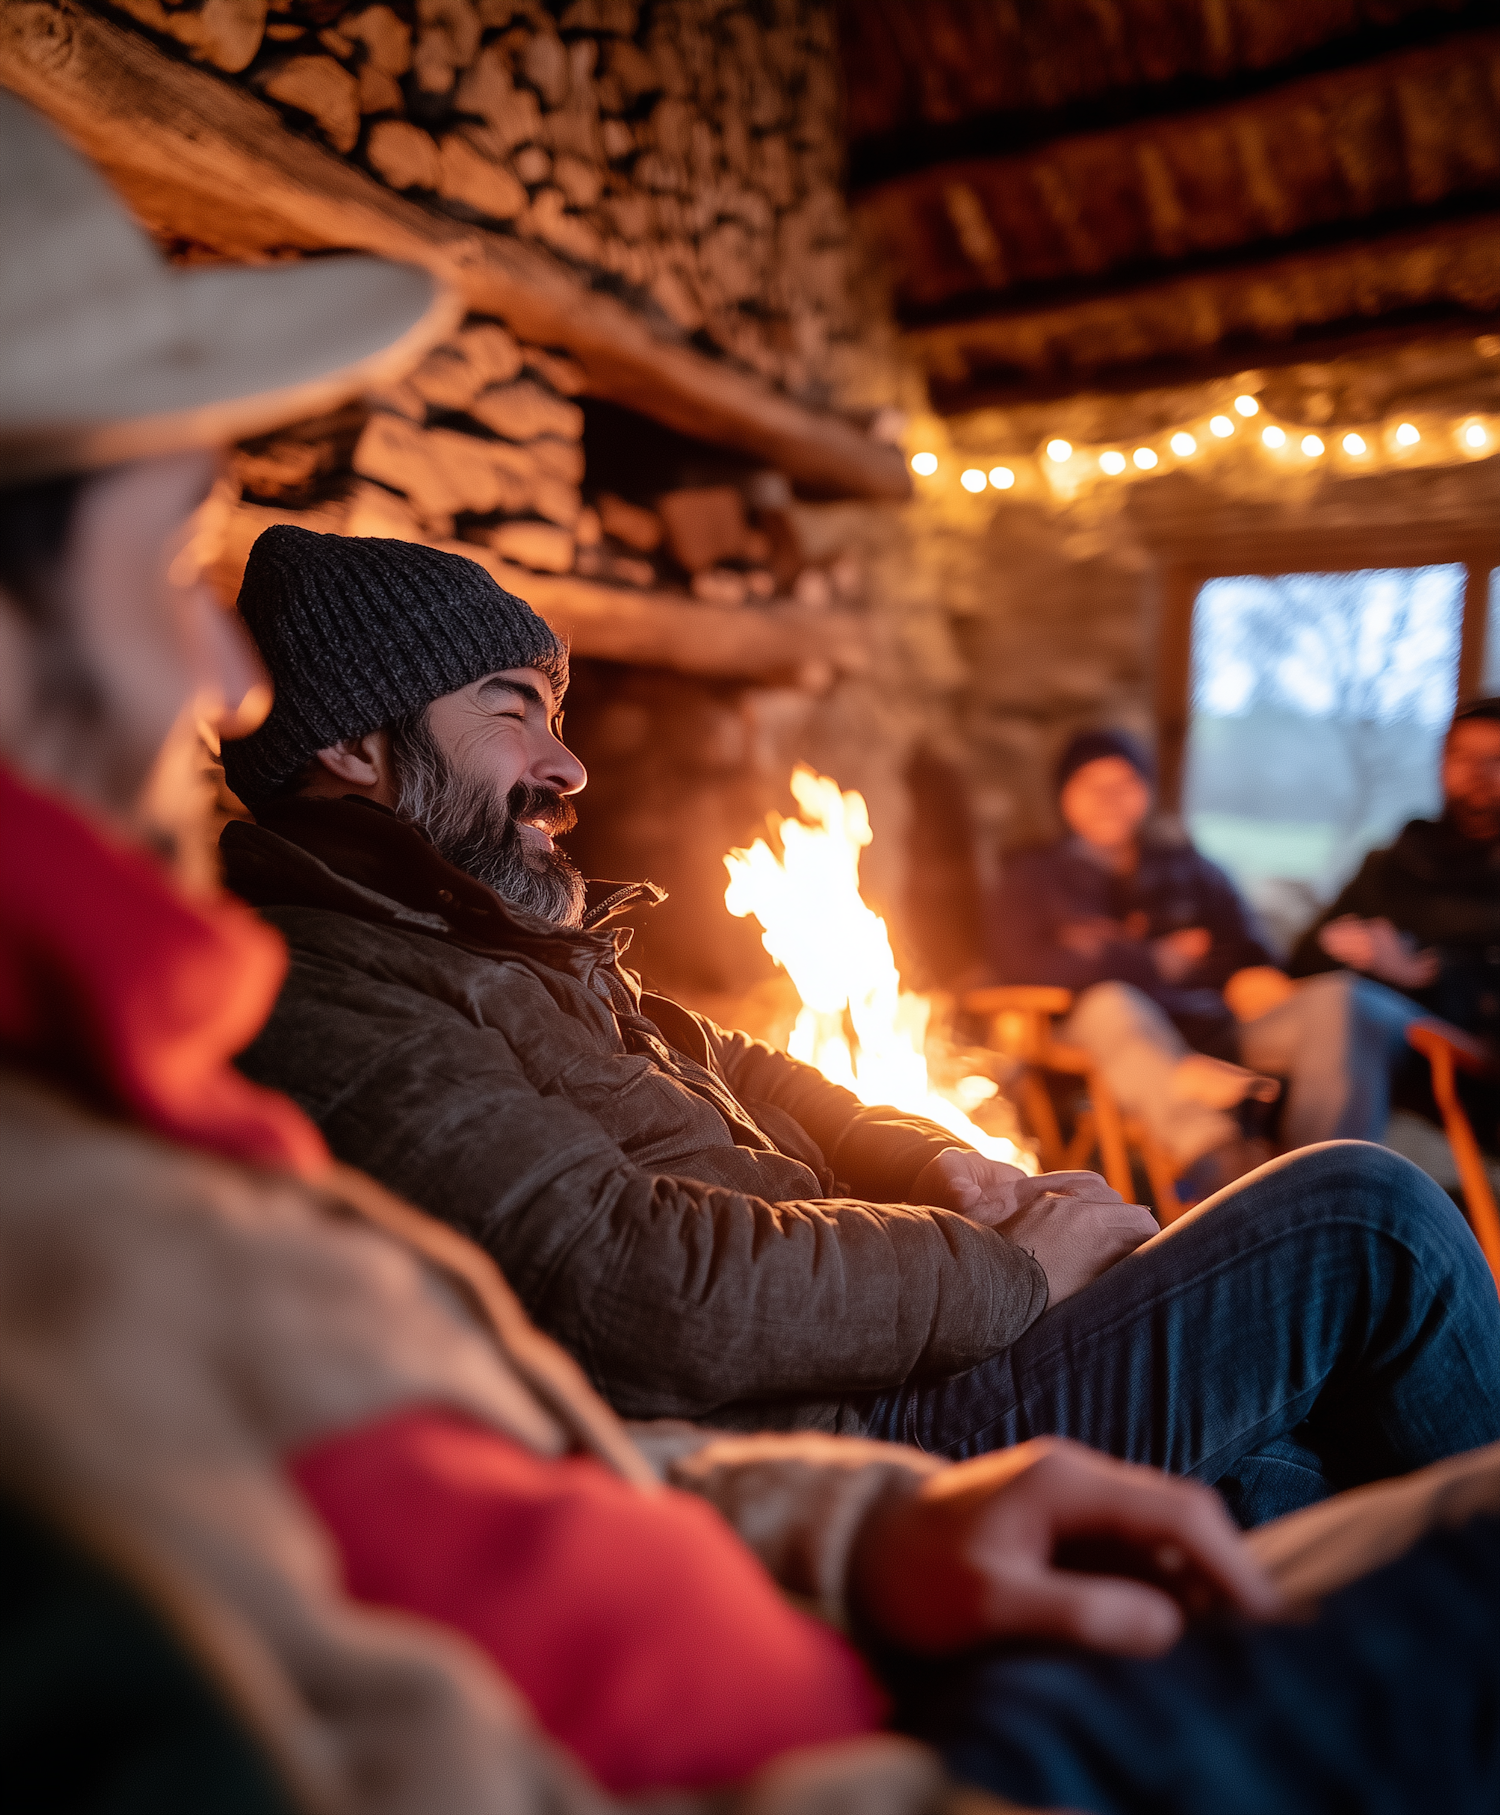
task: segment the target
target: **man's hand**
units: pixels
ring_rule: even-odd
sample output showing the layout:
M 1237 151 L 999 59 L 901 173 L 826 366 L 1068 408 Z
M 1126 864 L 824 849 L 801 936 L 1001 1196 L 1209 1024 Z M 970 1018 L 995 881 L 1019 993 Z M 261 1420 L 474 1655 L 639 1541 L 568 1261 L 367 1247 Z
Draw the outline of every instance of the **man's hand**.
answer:
M 1213 941 L 1208 929 L 1189 926 L 1151 940 L 1150 948 L 1157 971 L 1162 980 L 1170 984 L 1180 983 L 1211 950 Z
M 1418 952 L 1388 918 L 1365 919 L 1347 914 L 1332 921 L 1320 930 L 1318 937 L 1322 949 L 1342 965 L 1370 974 L 1400 989 L 1423 988 L 1435 980 L 1441 964 L 1435 951 Z
M 1107 947 L 1127 936 L 1121 924 L 1103 916 L 1064 923 L 1058 928 L 1056 936 L 1059 944 L 1069 951 L 1090 961 L 1098 959 Z
M 1238 1022 L 1247 1023 L 1258 1019 L 1291 998 L 1296 992 L 1296 983 L 1283 971 L 1269 964 L 1243 967 L 1234 973 L 1225 984 L 1223 993 L 1226 1004 Z
M 1112 1459 L 1062 1439 L 1041 1439 L 944 1470 L 907 1495 L 874 1510 L 854 1551 L 851 1588 L 859 1606 L 884 1634 L 906 1648 L 928 1654 L 954 1651 L 994 1637 L 1060 1641 L 1131 1656 L 1157 1656 L 1178 1641 L 1188 1617 L 1220 1609 L 1268 1619 L 1282 1610 L 1278 1594 L 1244 1544 L 1218 1496 L 1206 1487 Z
M 1157 1222 L 1147 1208 L 1127 1203 L 1097 1174 L 1080 1172 L 1050 1173 L 1032 1179 L 1014 1167 L 988 1160 L 972 1150 L 955 1148 L 943 1151 L 919 1173 L 911 1195 L 918 1202 L 953 1210 L 980 1226 L 995 1229 L 1031 1253 L 1047 1276 L 1050 1305 L 1063 1301 L 1159 1232 Z

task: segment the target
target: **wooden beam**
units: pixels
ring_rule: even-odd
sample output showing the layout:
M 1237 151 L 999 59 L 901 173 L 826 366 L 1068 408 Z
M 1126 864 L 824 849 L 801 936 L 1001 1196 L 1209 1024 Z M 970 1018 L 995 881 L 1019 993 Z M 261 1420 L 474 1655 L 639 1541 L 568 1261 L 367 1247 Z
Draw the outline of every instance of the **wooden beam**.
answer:
M 1160 572 L 1155 665 L 1155 714 L 1157 737 L 1158 801 L 1162 811 L 1173 816 L 1180 813 L 1186 743 L 1190 714 L 1192 620 L 1196 594 L 1204 576 L 1200 570 L 1175 561 Z
M 0 80 L 49 116 L 70 140 L 102 167 L 150 226 L 239 255 L 292 250 L 357 250 L 428 267 L 461 290 L 472 309 L 500 316 L 528 341 L 566 349 L 584 366 L 590 393 L 637 410 L 687 434 L 744 452 L 785 473 L 804 496 L 903 500 L 911 491 L 903 457 L 841 418 L 807 409 L 751 376 L 683 344 L 662 339 L 624 301 L 591 289 L 579 274 L 538 247 L 408 201 L 319 144 L 290 132 L 275 109 L 233 82 L 164 54 L 139 33 L 95 16 L 70 0 L 6 0 L 0 7 Z
M 1490 574 L 1500 563 L 1500 544 L 1478 559 L 1470 558 L 1466 564 L 1462 630 L 1457 690 L 1458 704 L 1463 705 L 1481 696 L 1485 669 L 1490 597 Z
M 700 606 L 674 594 L 614 587 L 575 576 L 542 574 L 520 567 L 473 543 L 422 539 L 430 546 L 465 556 L 485 567 L 502 586 L 524 598 L 568 641 L 573 655 L 710 677 L 796 684 L 820 691 L 842 674 L 867 673 L 872 659 L 867 622 L 847 611 L 810 611 L 792 603 L 724 608 Z M 210 576 L 226 603 L 237 597 L 250 548 L 262 531 L 276 523 L 293 523 L 313 531 L 339 533 L 344 513 L 337 505 L 301 512 L 240 504 L 231 514 L 224 545 Z
M 899 274 L 895 301 L 899 318 L 912 328 L 947 318 L 1078 300 L 1125 276 L 1136 281 L 1185 276 L 1252 247 L 1261 258 L 1315 248 L 1329 239 L 1373 239 L 1466 208 L 1493 207 L 1500 192 L 1500 31 L 1488 29 L 1215 106 L 1102 130 L 1088 128 L 1018 155 L 959 160 L 885 183 L 862 198 L 858 213 Z
M 1375 336 L 1412 338 L 1461 327 L 1471 335 L 1493 330 L 1500 317 L 1500 263 L 1494 255 L 1500 212 L 1276 258 L 1232 260 L 1215 270 L 1130 286 L 1109 287 L 1081 300 L 911 330 L 904 337 L 927 365 L 934 407 L 953 414 L 991 403 L 1072 395 L 1083 389 L 1131 390 L 1192 380 L 1247 367 L 1331 357 Z

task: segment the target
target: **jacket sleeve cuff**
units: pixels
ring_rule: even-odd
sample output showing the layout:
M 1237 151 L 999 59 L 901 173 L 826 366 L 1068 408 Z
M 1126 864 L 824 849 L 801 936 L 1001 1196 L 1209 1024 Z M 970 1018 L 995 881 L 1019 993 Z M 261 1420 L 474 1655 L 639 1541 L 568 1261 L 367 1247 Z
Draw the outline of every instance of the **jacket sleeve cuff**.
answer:
M 946 1464 L 911 1447 L 807 1432 L 734 1436 L 673 1422 L 631 1426 L 631 1435 L 666 1484 L 706 1499 L 722 1514 L 785 1591 L 810 1603 L 820 1618 L 845 1629 L 850 1623 L 849 1576 L 855 1545 L 866 1518 L 888 1496 L 912 1491 Z

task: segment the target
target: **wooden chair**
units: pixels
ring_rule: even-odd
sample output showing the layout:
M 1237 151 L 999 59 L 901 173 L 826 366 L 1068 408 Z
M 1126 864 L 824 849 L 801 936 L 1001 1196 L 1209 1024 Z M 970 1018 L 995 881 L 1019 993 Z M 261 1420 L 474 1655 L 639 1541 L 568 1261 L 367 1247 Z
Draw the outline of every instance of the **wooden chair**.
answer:
M 1088 1052 L 1057 1039 L 1054 1022 L 1070 1013 L 1075 996 L 1065 988 L 1041 986 L 997 986 L 968 991 L 960 1001 L 965 1011 L 987 1022 L 989 1046 L 1021 1064 L 1018 1082 L 1019 1107 L 1039 1145 L 1044 1170 L 1086 1170 L 1097 1150 L 1103 1177 L 1127 1201 L 1136 1197 L 1131 1149 L 1140 1156 L 1161 1225 L 1175 1221 L 1187 1208 L 1178 1191 L 1178 1175 L 1165 1148 L 1138 1119 L 1126 1117 Z M 1087 1101 L 1065 1141 L 1044 1075 L 1049 1072 L 1081 1079 Z
M 1494 1072 L 1494 1063 L 1480 1043 L 1445 1022 L 1432 1020 L 1415 1022 L 1408 1031 L 1409 1044 L 1429 1060 L 1433 1092 L 1459 1175 L 1466 1214 L 1500 1288 L 1500 1216 L 1484 1158 L 1456 1089 L 1456 1074 L 1460 1070 L 1479 1075 Z
M 1084 1169 L 1097 1149 L 1105 1180 L 1126 1199 L 1134 1195 L 1131 1149 L 1139 1153 L 1161 1225 L 1167 1226 L 1185 1211 L 1171 1157 L 1140 1120 L 1125 1116 L 1087 1051 L 1056 1039 L 1054 1023 L 1069 1013 L 1075 996 L 1067 989 L 1042 986 L 999 986 L 968 991 L 962 999 L 963 1009 L 987 1022 L 990 1047 L 1019 1062 L 1018 1104 L 1038 1142 L 1045 1170 Z M 1480 1043 L 1448 1023 L 1427 1019 L 1411 1025 L 1408 1042 L 1429 1061 L 1434 1095 L 1459 1175 L 1466 1214 L 1500 1288 L 1500 1213 L 1480 1147 L 1456 1089 L 1457 1071 L 1482 1075 L 1494 1071 L 1494 1063 Z M 1081 1079 L 1088 1101 L 1066 1143 L 1043 1075 L 1047 1071 Z

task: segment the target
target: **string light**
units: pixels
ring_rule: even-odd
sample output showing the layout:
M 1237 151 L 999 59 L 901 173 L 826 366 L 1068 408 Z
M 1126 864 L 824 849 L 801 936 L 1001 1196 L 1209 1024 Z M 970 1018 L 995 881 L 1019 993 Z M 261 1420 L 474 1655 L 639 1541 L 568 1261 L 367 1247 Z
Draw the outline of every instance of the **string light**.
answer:
M 1265 420 L 1259 438 L 1267 450 L 1281 451 L 1294 442 L 1309 461 L 1323 457 L 1333 442 L 1352 460 L 1371 460 L 1378 470 L 1382 453 L 1389 462 L 1398 450 L 1416 449 L 1425 439 L 1415 422 L 1385 423 L 1373 434 L 1356 430 L 1336 431 L 1328 441 L 1325 433 Z M 1156 447 L 1144 443 L 1128 453 L 1118 448 L 1079 448 L 1060 435 L 1045 442 L 1047 460 L 1060 467 L 1074 463 L 1051 483 L 1068 497 L 1094 473 L 1118 479 L 1132 466 L 1144 475 L 1161 467 L 1163 457 Z M 1447 422 L 1448 446 L 1455 446 L 1472 455 L 1487 457 L 1497 452 L 1496 418 L 1470 415 Z M 1235 435 L 1237 423 L 1228 413 L 1219 413 L 1203 422 L 1173 430 L 1166 439 L 1172 453 L 1184 461 L 1200 451 L 1205 432 L 1223 441 Z M 964 468 L 957 476 L 962 487 L 975 495 L 989 487 L 1005 492 L 1015 488 L 1027 475 L 1003 463 L 986 471 L 977 467 Z M 912 469 L 926 478 L 940 471 L 939 455 L 924 450 L 909 457 Z M 1265 414 L 1258 400 L 1248 394 L 1234 400 L 1233 408 L 1243 417 Z M 1442 442 L 1423 454 L 1429 460 L 1443 461 Z

